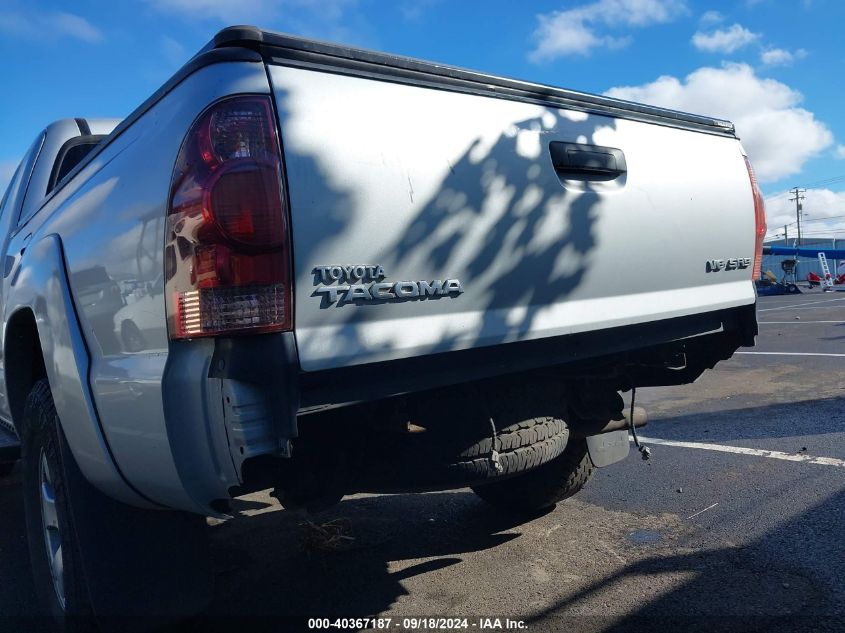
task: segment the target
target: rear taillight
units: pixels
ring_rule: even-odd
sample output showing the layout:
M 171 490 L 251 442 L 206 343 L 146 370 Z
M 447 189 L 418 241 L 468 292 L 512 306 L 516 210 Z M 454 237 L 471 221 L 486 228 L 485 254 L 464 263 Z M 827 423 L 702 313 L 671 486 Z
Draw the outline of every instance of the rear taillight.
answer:
M 755 220 L 755 244 L 753 274 L 753 280 L 759 279 L 761 275 L 763 248 L 763 244 L 767 228 L 764 203 L 762 194 L 759 188 L 757 180 L 752 167 L 746 156 L 745 161 L 750 179 L 754 204 Z
M 283 331 L 291 328 L 291 292 L 289 238 L 282 184 L 281 155 L 269 97 L 243 96 L 219 101 L 204 112 L 192 126 L 182 145 L 174 170 L 168 214 L 165 268 L 168 321 L 170 336 L 178 339 L 234 333 Z

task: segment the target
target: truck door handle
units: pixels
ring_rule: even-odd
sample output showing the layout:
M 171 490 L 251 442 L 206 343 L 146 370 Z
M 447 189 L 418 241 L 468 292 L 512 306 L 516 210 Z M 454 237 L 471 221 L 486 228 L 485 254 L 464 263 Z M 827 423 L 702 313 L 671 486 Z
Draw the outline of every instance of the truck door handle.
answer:
M 593 145 L 554 141 L 549 143 L 549 150 L 553 166 L 560 179 L 596 180 L 601 181 L 614 179 L 625 173 L 627 169 L 624 153 L 620 149 Z

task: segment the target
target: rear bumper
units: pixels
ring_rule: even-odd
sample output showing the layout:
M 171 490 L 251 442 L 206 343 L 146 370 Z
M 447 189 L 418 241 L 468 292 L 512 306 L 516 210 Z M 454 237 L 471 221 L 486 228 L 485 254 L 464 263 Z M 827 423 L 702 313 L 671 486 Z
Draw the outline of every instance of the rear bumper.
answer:
M 618 374 L 627 386 L 678 384 L 689 382 L 743 345 L 752 345 L 757 330 L 754 305 L 596 332 L 405 359 L 319 372 L 301 372 L 293 333 L 186 341 L 171 346 L 165 389 L 173 395 L 165 400 L 175 463 L 181 464 L 180 477 L 190 496 L 210 509 L 224 507 L 213 503 L 237 494 L 243 479 L 242 465 L 251 457 L 262 455 L 291 456 L 291 439 L 298 437 L 297 419 L 318 411 L 500 376 L 555 374 L 567 379 Z
M 706 346 L 715 353 L 714 362 L 728 357 L 740 346 L 753 345 L 757 330 L 755 303 L 741 307 L 591 332 L 435 354 L 385 362 L 312 372 L 300 372 L 291 379 L 296 382 L 299 401 L 298 411 L 302 413 L 405 393 L 422 391 L 448 385 L 545 368 L 556 368 L 577 372 L 579 367 L 622 354 L 628 355 L 632 361 L 636 361 L 637 352 L 675 343 L 706 337 L 713 344 Z

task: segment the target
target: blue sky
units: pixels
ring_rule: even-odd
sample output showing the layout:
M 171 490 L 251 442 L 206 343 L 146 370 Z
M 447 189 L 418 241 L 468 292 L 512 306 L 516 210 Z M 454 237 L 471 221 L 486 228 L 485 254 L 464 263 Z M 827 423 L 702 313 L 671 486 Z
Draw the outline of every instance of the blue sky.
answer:
M 838 26 L 845 23 L 845 4 L 838 0 L 740 0 L 736 2 L 685 0 L 595 0 L 591 1 L 419 0 L 79 0 L 69 4 L 52 0 L 0 0 L 0 80 L 5 89 L 0 104 L 0 188 L 4 186 L 20 156 L 40 129 L 54 119 L 77 116 L 126 116 L 223 26 L 240 23 L 377 49 L 594 93 L 603 93 L 734 120 L 763 184 L 772 236 L 796 215 L 784 192 L 794 185 L 806 186 L 807 232 L 845 231 L 845 80 L 845 45 Z

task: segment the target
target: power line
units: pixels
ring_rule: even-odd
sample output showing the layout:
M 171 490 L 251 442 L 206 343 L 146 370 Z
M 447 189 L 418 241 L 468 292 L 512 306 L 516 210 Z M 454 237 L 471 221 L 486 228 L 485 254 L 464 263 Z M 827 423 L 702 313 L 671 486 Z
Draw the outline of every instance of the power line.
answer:
M 801 235 L 804 237 L 811 236 L 819 239 L 840 233 L 845 233 L 845 226 L 820 227 L 809 230 L 803 229 Z M 787 224 L 776 227 L 771 227 L 767 232 L 765 239 L 769 240 L 778 239 L 782 239 L 788 241 L 789 237 L 788 228 L 797 222 L 792 222 Z M 803 223 L 816 222 L 824 222 L 830 220 L 844 219 L 845 215 L 839 215 L 823 218 L 816 218 L 809 220 L 805 219 Z M 797 246 L 800 244 L 797 240 L 793 240 Z
M 818 222 L 823 222 L 828 220 L 835 219 L 845 218 L 845 215 L 839 215 L 837 216 L 832 216 L 820 218 L 805 219 L 803 223 Z
M 807 232 L 803 232 L 802 235 L 805 238 L 809 236 L 814 237 L 822 237 L 831 235 L 834 233 L 840 233 L 845 232 L 845 230 L 839 230 L 835 231 L 825 231 Z
M 829 184 L 833 184 L 838 182 L 845 181 L 845 175 L 838 175 L 840 176 L 835 176 L 825 179 L 801 185 L 805 188 L 809 188 L 821 186 Z
M 785 192 L 781 192 L 781 193 L 770 196 L 764 198 L 765 201 L 773 200 L 784 196 L 789 195 L 789 191 Z
M 845 175 L 840 175 L 838 176 L 834 176 L 829 178 L 808 183 L 801 185 L 801 188 L 807 189 L 814 188 L 841 182 L 845 182 Z M 773 200 L 792 194 L 792 190 L 791 190 L 765 197 L 765 201 Z
M 836 216 L 831 216 L 819 218 L 805 219 L 803 221 L 804 223 L 819 222 L 824 222 L 828 220 L 845 218 L 845 215 L 838 215 Z M 794 221 L 783 225 L 778 226 L 791 226 L 795 225 L 798 221 Z

